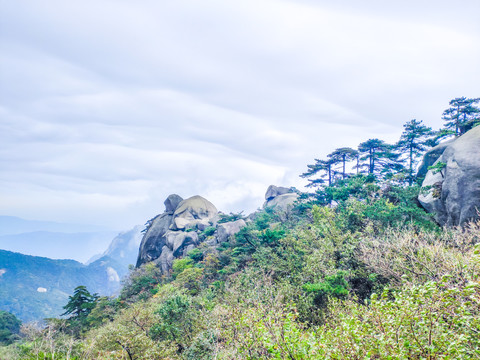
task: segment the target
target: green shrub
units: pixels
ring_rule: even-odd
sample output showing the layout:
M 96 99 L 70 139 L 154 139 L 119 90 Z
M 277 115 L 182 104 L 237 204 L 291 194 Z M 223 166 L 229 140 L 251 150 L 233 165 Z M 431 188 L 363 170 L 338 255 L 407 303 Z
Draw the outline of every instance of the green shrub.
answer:
M 199 249 L 198 248 L 194 248 L 188 252 L 187 256 L 195 262 L 197 263 L 198 262 L 202 261 L 204 256 L 203 252 Z
M 347 280 L 346 282 L 345 277 L 345 273 L 340 271 L 336 275 L 332 276 L 326 276 L 323 282 L 316 283 L 312 284 L 308 283 L 303 285 L 303 289 L 308 293 L 313 293 L 315 297 L 314 300 L 315 304 L 319 307 L 323 307 L 327 305 L 327 301 L 329 297 L 338 298 L 345 298 L 349 293 Z
M 172 267 L 172 276 L 175 278 L 186 269 L 193 267 L 193 262 L 192 258 L 188 257 L 185 258 L 177 259 L 176 258 L 173 262 Z

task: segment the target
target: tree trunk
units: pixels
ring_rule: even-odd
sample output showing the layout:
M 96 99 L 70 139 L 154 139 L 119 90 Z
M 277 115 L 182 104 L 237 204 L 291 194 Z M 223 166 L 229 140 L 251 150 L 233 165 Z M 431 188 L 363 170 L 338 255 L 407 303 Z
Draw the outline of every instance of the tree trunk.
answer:
M 413 144 L 411 144 L 410 149 L 410 153 L 409 176 L 409 186 L 412 186 L 413 180 Z
M 329 163 L 328 168 L 328 183 L 330 187 L 331 185 L 331 166 Z

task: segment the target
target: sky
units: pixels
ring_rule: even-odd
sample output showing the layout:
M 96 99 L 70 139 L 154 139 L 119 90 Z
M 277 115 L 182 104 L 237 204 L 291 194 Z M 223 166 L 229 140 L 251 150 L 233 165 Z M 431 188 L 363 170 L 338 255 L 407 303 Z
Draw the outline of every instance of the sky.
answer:
M 441 114 L 453 97 L 480 97 L 480 0 L 410 0 L 396 1 L 318 0 L 307 1 L 269 0 L 137 1 L 113 0 L 52 1 L 0 0 L 0 214 L 30 219 L 97 224 L 124 231 L 164 211 L 163 200 L 174 192 L 185 198 L 199 193 L 225 212 L 252 211 L 263 205 L 265 191 L 270 184 L 303 188 L 306 182 L 297 176 L 306 170 L 306 165 L 342 146 L 356 147 L 360 142 L 377 137 L 391 143 L 398 140 L 404 123 L 416 117 L 435 129 L 442 126 Z

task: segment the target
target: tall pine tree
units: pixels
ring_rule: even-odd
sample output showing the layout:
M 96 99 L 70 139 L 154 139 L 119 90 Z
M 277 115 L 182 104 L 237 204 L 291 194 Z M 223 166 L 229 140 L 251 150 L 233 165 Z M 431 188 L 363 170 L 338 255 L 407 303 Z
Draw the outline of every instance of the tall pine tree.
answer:
M 403 125 L 404 129 L 398 142 L 395 147 L 400 154 L 404 156 L 404 160 L 408 162 L 407 175 L 408 182 L 410 186 L 413 184 L 414 177 L 413 173 L 414 165 L 419 157 L 427 148 L 427 143 L 433 134 L 432 128 L 423 125 L 422 119 L 421 121 L 414 119 Z
M 369 139 L 359 145 L 358 149 L 360 156 L 360 160 L 366 162 L 360 166 L 367 169 L 368 174 L 372 174 L 378 176 L 387 177 L 395 172 L 398 172 L 401 168 L 398 158 L 399 156 L 392 151 L 393 147 L 382 140 L 378 139 Z
M 309 183 L 306 187 L 318 187 L 326 183 L 330 186 L 334 177 L 334 171 L 332 167 L 334 163 L 332 159 L 325 160 L 315 159 L 315 163 L 307 166 L 308 171 L 299 176 L 303 178 L 308 178 Z
M 358 155 L 358 151 L 348 147 L 343 147 L 335 150 L 335 151 L 328 155 L 328 157 L 332 160 L 334 164 L 339 163 L 342 165 L 342 169 L 340 173 L 342 175 L 342 179 L 345 179 L 348 175 L 346 171 L 346 163 L 355 159 L 356 159 L 357 155 Z

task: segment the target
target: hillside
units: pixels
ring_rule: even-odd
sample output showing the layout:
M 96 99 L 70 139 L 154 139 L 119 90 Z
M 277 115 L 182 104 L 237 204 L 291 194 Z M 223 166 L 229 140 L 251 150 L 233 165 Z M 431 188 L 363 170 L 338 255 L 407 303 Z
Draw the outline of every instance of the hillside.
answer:
M 461 183 L 477 184 L 479 168 L 463 156 L 466 152 L 478 160 L 480 128 L 473 128 L 437 152 L 424 178 L 401 166 L 391 147 L 375 138 L 361 144 L 365 171 L 352 174 L 345 165 L 347 156 L 332 155 L 351 153 L 351 149 L 339 148 L 328 157 L 337 161 L 336 166 L 318 159 L 303 176 L 309 177 L 316 190 L 308 193 L 285 187 L 269 186 L 262 209 L 245 217 L 242 213 L 223 214 L 209 201 L 199 195 L 184 199 L 172 193 L 165 201 L 165 210 L 148 221 L 136 261 L 117 298 L 97 298 L 89 286 L 75 289 L 68 299 L 69 319 L 50 319 L 48 331 L 29 331 L 21 342 L 0 350 L 14 354 L 13 358 L 44 356 L 73 356 L 84 359 L 341 359 L 480 359 L 480 221 L 478 213 L 467 212 L 462 218 L 462 205 L 476 206 L 480 200 L 469 191 L 463 192 L 449 176 Z M 446 208 L 446 216 L 460 226 L 442 227 L 436 212 L 418 201 L 422 196 Z M 430 185 L 432 176 L 439 180 Z M 352 156 L 351 162 L 363 158 Z
M 118 291 L 120 285 L 119 278 L 125 275 L 127 270 L 113 260 L 106 257 L 98 260 L 87 266 L 73 260 L 57 260 L 41 257 L 29 256 L 0 249 L 0 309 L 13 313 L 23 321 L 37 321 L 50 317 L 56 317 L 65 311 L 61 308 L 68 302 L 68 296 L 72 293 L 74 288 L 80 285 L 87 285 L 92 291 L 97 292 L 101 295 L 111 295 Z
M 141 225 L 130 230 L 119 234 L 112 239 L 108 248 L 85 265 L 73 260 L 57 260 L 51 259 L 61 255 L 84 253 L 89 244 L 88 239 L 94 242 L 98 237 L 99 233 L 53 233 L 48 231 L 35 233 L 31 238 L 28 233 L 0 236 L 0 247 L 5 245 L 1 242 L 5 240 L 9 248 L 26 249 L 34 253 L 42 252 L 50 254 L 50 258 L 33 256 L 2 250 L 0 254 L 0 309 L 14 314 L 24 321 L 41 321 L 47 317 L 55 317 L 64 312 L 63 307 L 74 288 L 80 285 L 85 285 L 93 291 L 103 296 L 117 295 L 120 289 L 121 281 L 128 272 L 129 265 L 135 264 L 141 237 Z M 16 230 L 21 231 L 25 229 L 25 225 L 35 227 L 45 223 L 19 220 Z M 55 227 L 59 226 L 63 228 L 67 225 L 54 223 Z M 14 231 L 12 226 L 4 231 Z M 51 228 L 51 224 L 47 222 L 46 228 Z M 9 218 L 8 224 L 12 223 Z

